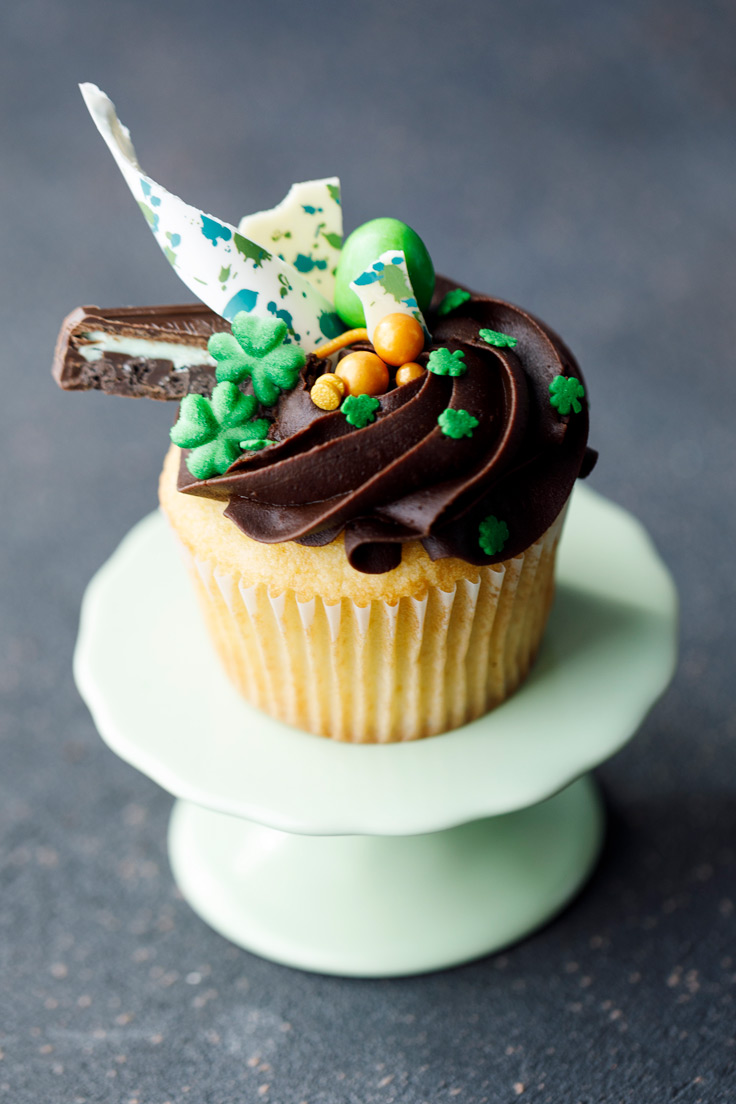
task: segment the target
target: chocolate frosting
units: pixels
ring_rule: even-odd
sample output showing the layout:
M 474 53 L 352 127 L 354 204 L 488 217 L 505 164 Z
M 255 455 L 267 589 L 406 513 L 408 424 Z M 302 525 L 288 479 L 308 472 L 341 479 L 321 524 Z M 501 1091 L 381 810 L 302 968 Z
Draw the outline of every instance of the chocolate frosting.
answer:
M 589 474 L 597 455 L 586 447 L 588 428 L 587 400 L 583 399 L 581 412 L 563 416 L 550 404 L 549 383 L 559 374 L 584 379 L 570 351 L 550 328 L 518 307 L 478 293 L 445 317 L 437 315 L 437 306 L 448 289 L 461 286 L 438 277 L 434 300 L 426 318 L 433 346 L 463 351 L 467 372 L 456 378 L 429 373 L 382 396 L 375 421 L 360 430 L 351 426 L 340 411 L 324 413 L 311 402 L 308 387 L 324 363 L 310 357 L 300 383 L 271 411 L 273 447 L 241 456 L 224 475 L 197 482 L 182 463 L 178 488 L 186 493 L 229 500 L 225 514 L 248 536 L 265 543 L 293 541 L 311 545 L 327 544 L 343 531 L 347 556 L 354 569 L 377 574 L 398 566 L 404 541 L 420 540 L 431 558 L 458 557 L 478 566 L 514 557 L 541 536 L 562 509 L 577 477 Z M 436 419 L 448 407 L 466 410 L 479 421 L 470 438 L 455 439 L 443 434 Z M 496 556 L 486 556 L 479 544 L 479 524 L 489 514 L 507 523 L 509 538 Z M 518 338 L 515 349 L 490 347 L 478 334 L 483 327 Z

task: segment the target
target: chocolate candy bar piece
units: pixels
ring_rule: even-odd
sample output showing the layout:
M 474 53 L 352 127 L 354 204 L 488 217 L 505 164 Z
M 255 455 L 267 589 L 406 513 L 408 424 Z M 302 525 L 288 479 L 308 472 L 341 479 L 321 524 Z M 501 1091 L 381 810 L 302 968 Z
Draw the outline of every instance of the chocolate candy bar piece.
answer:
M 215 363 L 206 350 L 207 342 L 212 333 L 229 331 L 230 324 L 201 304 L 103 309 L 94 306 L 79 307 L 69 314 L 62 325 L 55 352 L 52 374 L 59 386 L 66 390 L 101 390 L 109 394 L 165 400 L 180 400 L 187 392 L 210 395 L 215 383 Z

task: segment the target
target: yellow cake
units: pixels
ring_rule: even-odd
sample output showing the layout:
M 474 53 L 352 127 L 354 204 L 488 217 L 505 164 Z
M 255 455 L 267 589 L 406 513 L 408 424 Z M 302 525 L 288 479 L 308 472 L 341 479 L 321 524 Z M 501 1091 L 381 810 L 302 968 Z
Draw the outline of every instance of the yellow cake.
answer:
M 240 533 L 223 514 L 224 502 L 178 493 L 179 451 L 172 447 L 164 464 L 159 489 L 161 506 L 183 548 L 207 628 L 230 679 L 248 701 L 282 720 L 315 733 L 346 741 L 384 742 L 414 739 L 446 731 L 485 713 L 505 699 L 525 677 L 536 654 L 553 598 L 555 554 L 561 526 L 561 517 L 529 549 L 510 560 L 479 568 L 453 557 L 432 561 L 418 541 L 405 544 L 400 566 L 385 574 L 367 575 L 349 566 L 341 538 L 322 548 L 309 548 L 292 542 L 263 545 Z

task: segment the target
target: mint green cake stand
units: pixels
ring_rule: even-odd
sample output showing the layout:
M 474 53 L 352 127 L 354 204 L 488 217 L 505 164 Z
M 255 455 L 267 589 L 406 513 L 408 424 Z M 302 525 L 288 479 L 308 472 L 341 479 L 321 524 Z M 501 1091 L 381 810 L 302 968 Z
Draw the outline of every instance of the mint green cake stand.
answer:
M 113 750 L 177 797 L 170 823 L 169 850 L 176 883 L 195 911 L 228 939 L 267 958 L 309 970 L 352 976 L 404 975 L 440 969 L 492 952 L 525 936 L 561 910 L 591 873 L 604 833 L 601 802 L 588 772 L 624 745 L 667 684 L 675 664 L 676 596 L 672 580 L 642 527 L 625 511 L 582 486 L 573 496 L 560 552 L 557 599 L 538 661 L 524 687 L 498 710 L 458 730 L 418 742 L 394 745 L 341 745 L 289 727 L 246 705 L 226 680 L 204 632 L 177 548 L 161 516 L 154 513 L 136 526 L 87 588 L 75 661 L 75 678 L 103 738 Z

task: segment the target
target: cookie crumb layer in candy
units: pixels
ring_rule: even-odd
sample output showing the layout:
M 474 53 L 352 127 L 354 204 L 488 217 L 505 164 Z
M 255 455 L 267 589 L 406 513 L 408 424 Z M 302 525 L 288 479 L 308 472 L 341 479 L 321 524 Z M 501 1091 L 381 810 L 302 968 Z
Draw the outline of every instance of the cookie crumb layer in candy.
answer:
M 214 386 L 214 361 L 207 352 L 207 342 L 214 332 L 229 331 L 229 324 L 202 304 L 103 309 L 93 306 L 76 308 L 64 320 L 57 342 L 52 370 L 53 377 L 63 390 L 100 390 L 109 394 L 138 398 L 143 397 L 159 400 L 180 400 L 188 393 L 209 394 Z

